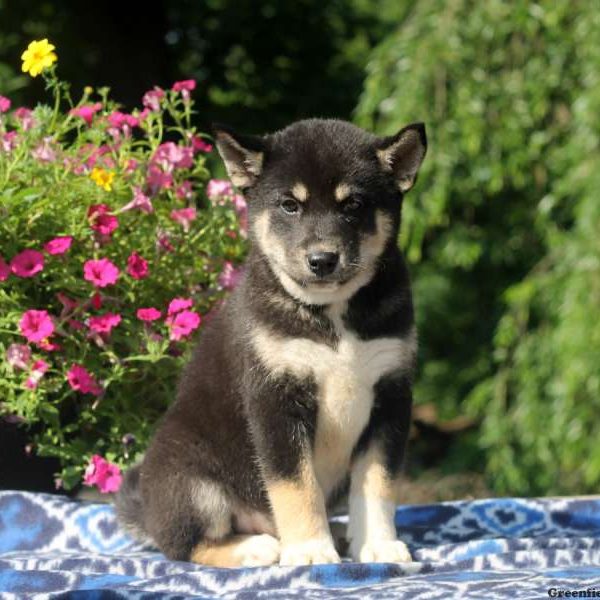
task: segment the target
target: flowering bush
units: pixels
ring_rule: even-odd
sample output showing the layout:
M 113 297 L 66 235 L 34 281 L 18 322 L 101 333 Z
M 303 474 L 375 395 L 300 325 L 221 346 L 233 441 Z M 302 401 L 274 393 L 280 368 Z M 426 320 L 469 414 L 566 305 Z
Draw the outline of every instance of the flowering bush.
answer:
M 202 325 L 202 320 L 239 277 L 238 266 L 245 252 L 245 204 L 227 182 L 211 180 L 205 159 L 213 146 L 192 126 L 194 81 L 176 82 L 169 91 L 156 87 L 144 95 L 141 108 L 125 114 L 108 96 L 108 89 L 85 89 L 82 98 L 74 105 L 66 84 L 57 78 L 54 48 L 47 40 L 32 43 L 23 55 L 23 70 L 44 77 L 54 105 L 11 109 L 11 100 L 0 95 L 0 357 L 0 416 L 30 426 L 33 448 L 39 455 L 59 457 L 63 466 L 56 485 L 69 489 L 83 480 L 105 492 L 117 490 L 122 467 L 136 459 L 145 447 L 155 421 L 174 396 L 177 375 L 189 349 L 191 337 Z

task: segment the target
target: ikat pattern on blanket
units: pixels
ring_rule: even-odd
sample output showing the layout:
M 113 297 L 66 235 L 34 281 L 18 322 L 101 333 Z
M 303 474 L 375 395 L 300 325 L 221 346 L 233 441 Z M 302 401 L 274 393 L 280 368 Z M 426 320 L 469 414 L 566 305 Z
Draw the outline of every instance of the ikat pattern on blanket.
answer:
M 396 514 L 397 535 L 408 544 L 415 562 L 402 565 L 346 563 L 308 567 L 277 567 L 227 570 L 169 561 L 151 548 L 134 541 L 118 528 L 112 506 L 77 502 L 62 497 L 20 492 L 0 492 L 0 598 L 82 597 L 107 598 L 252 598 L 377 599 L 398 597 L 414 599 L 453 598 L 502 599 L 548 598 L 562 590 L 578 591 L 597 590 L 600 598 L 600 499 L 497 499 L 399 507 Z

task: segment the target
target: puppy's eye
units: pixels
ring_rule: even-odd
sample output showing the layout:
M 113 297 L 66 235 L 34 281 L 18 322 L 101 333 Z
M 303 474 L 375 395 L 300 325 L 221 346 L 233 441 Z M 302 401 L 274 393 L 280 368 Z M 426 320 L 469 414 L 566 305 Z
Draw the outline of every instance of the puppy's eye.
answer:
M 280 208 L 287 214 L 296 214 L 300 209 L 299 204 L 297 201 L 290 198 L 286 198 L 280 202 Z
M 361 198 L 357 196 L 351 196 L 343 203 L 343 208 L 344 212 L 348 213 L 352 213 L 356 212 L 362 208 L 363 202 Z

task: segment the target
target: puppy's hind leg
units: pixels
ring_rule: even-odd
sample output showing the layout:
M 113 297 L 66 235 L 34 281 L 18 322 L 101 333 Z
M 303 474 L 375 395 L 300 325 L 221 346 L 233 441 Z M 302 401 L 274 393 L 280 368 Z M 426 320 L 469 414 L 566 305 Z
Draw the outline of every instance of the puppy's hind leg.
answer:
M 206 480 L 198 480 L 192 487 L 192 500 L 199 515 L 203 515 L 206 522 L 211 524 L 205 529 L 204 537 L 192 550 L 190 554 L 190 561 L 206 565 L 220 567 L 239 567 L 266 566 L 279 562 L 279 541 L 270 534 L 248 535 L 234 533 L 233 525 L 235 518 L 232 504 L 223 492 L 220 485 Z
M 218 540 L 231 534 L 231 505 L 221 485 L 211 481 L 191 476 L 173 468 L 166 468 L 159 463 L 150 463 L 144 462 L 140 479 L 143 499 L 143 517 L 144 529 L 150 536 L 161 551 L 171 560 L 189 561 L 195 546 L 207 538 Z
M 162 552 L 170 559 L 196 562 L 202 564 L 219 567 L 263 566 L 275 563 L 279 560 L 279 541 L 270 535 L 236 535 L 232 528 L 233 515 L 232 502 L 220 483 L 202 478 L 189 479 L 177 474 L 170 474 L 165 485 L 149 494 L 144 517 L 148 531 Z

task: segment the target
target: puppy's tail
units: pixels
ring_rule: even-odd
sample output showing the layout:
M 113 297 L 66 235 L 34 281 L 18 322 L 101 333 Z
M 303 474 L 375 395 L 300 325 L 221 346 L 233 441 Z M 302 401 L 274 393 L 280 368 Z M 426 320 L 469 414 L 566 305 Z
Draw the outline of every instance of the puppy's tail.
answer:
M 125 472 L 124 478 L 118 493 L 115 499 L 115 506 L 118 520 L 122 528 L 124 529 L 135 538 L 141 541 L 148 541 L 148 536 L 144 530 L 143 523 L 143 505 L 140 487 L 140 477 L 141 465 L 137 464 Z

